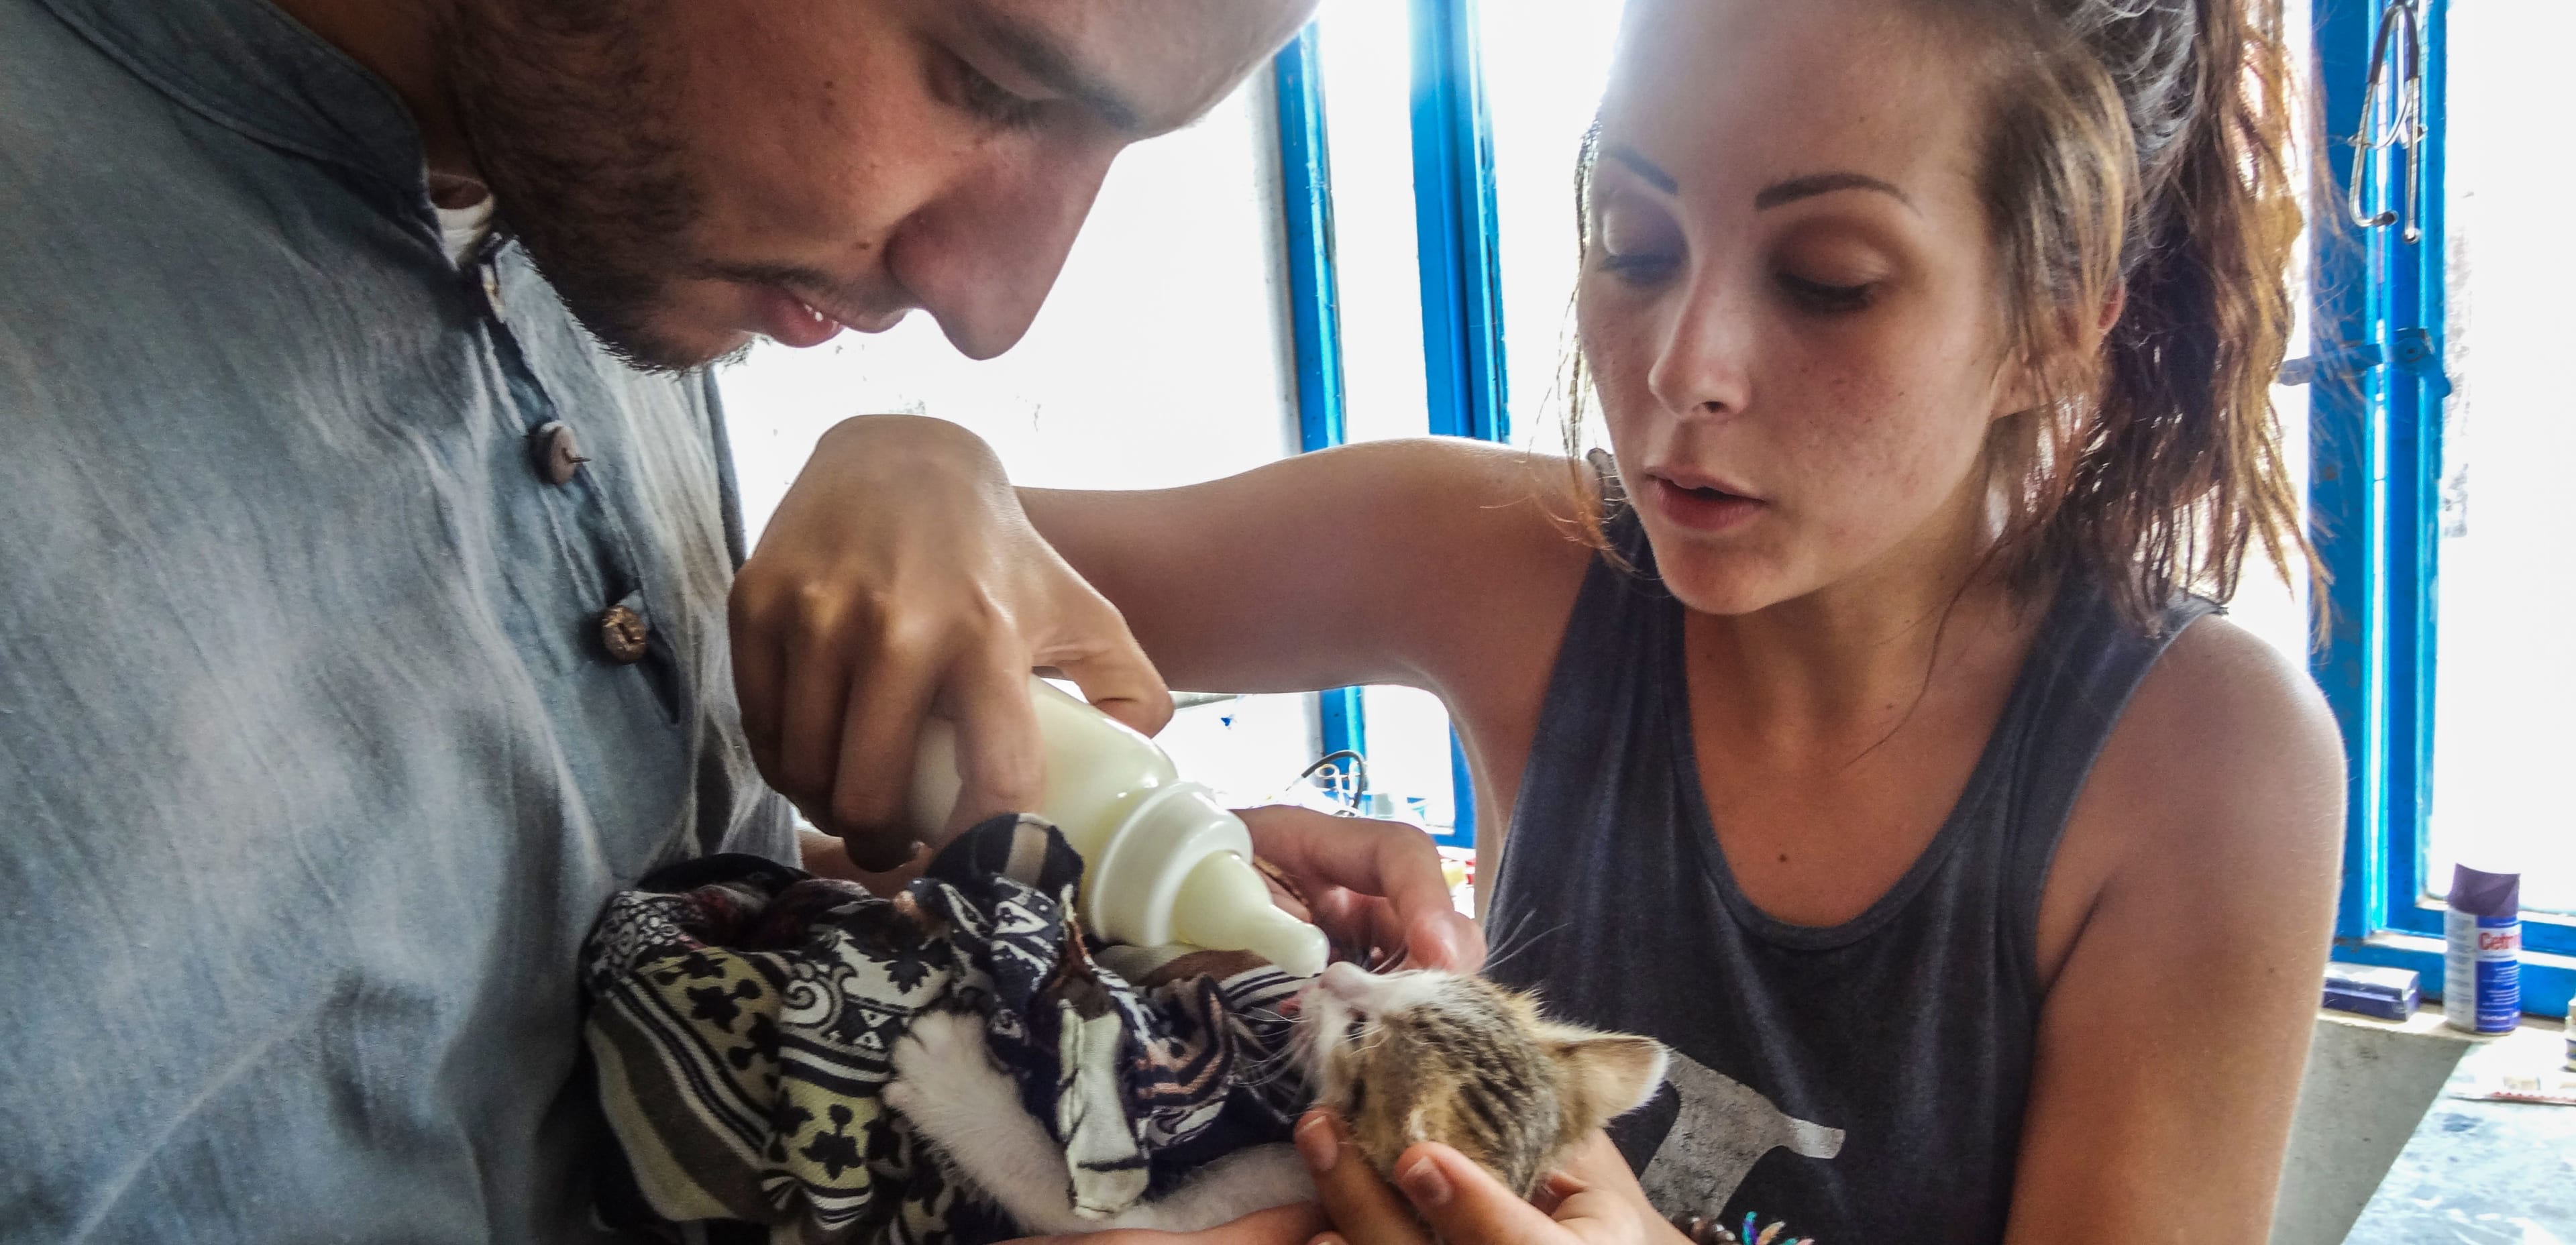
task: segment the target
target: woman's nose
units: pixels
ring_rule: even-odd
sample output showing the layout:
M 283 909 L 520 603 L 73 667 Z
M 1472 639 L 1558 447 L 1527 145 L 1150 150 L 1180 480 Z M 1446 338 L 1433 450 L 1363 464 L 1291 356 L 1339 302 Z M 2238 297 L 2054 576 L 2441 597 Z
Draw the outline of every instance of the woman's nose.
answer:
M 1685 294 L 1660 344 L 1648 377 L 1650 390 L 1667 410 L 1677 415 L 1728 413 L 1743 409 L 1749 397 L 1749 363 L 1752 326 L 1739 296 L 1708 282 L 1697 283 Z

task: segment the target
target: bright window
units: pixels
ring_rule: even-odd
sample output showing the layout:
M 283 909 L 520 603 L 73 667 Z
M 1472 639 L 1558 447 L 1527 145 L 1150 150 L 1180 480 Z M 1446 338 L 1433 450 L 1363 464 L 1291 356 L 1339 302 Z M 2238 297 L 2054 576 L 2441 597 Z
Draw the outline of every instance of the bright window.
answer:
M 2441 409 L 2432 796 L 2426 824 L 2425 884 L 2434 892 L 2446 887 L 2454 861 L 2524 873 L 2523 901 L 2530 908 L 2576 914 L 2576 822 L 2560 782 L 2576 746 L 2576 649 L 2564 641 L 2566 621 L 2576 617 L 2576 582 L 2564 573 L 2576 544 L 2576 512 L 2567 505 L 2566 464 L 2576 461 L 2576 395 L 2564 378 L 2564 291 L 2576 287 L 2576 259 L 2563 244 L 2564 206 L 2576 183 L 2561 160 L 2531 145 L 2525 120 L 2555 109 L 2554 53 L 2576 34 L 2576 6 L 2490 3 L 2456 3 L 2449 14 L 2442 233 L 2446 370 L 2453 390 Z
M 2363 150 L 2333 141 L 2334 183 L 2313 210 L 2331 228 L 2317 246 L 2315 419 L 2317 537 L 2331 572 L 2332 636 L 2314 665 L 2341 722 L 2349 752 L 2351 806 L 2338 955 L 2414 968 L 2437 988 L 2444 894 L 2454 863 L 2522 874 L 2525 906 L 2521 982 L 2526 1011 L 2563 1009 L 2576 977 L 2576 839 L 2551 787 L 2576 736 L 2561 707 L 2576 687 L 2576 669 L 2552 625 L 2575 596 L 2557 572 L 2575 530 L 2556 469 L 2576 446 L 2566 393 L 2555 377 L 2554 291 L 2575 268 L 2549 225 L 2571 182 L 2549 151 L 2504 141 L 2548 112 L 2556 49 L 2576 25 L 2568 5 L 2488 0 L 2313 0 L 2325 134 L 2372 139 Z
M 1314 32 L 1282 58 L 1308 57 L 1321 89 L 1311 101 L 1283 101 L 1284 108 L 1320 108 L 1329 161 L 1329 247 L 1339 299 L 1324 331 L 1338 327 L 1347 442 L 1452 432 L 1555 448 L 1562 443 L 1560 381 L 1574 272 L 1573 167 L 1607 73 L 1621 8 L 1619 0 L 1480 6 L 1455 0 L 1324 0 Z M 1365 749 L 1372 787 L 1395 814 L 1418 817 L 1452 845 L 1470 842 L 1473 818 L 1460 807 L 1466 781 L 1447 715 L 1434 695 L 1412 688 L 1361 688 L 1343 738 Z

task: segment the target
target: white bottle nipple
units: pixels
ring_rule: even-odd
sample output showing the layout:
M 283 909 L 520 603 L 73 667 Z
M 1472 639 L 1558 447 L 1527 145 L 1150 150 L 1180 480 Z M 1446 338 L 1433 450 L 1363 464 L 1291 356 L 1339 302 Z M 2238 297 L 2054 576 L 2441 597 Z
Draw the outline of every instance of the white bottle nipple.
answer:
M 1252 951 L 1295 975 L 1320 973 L 1329 955 L 1324 933 L 1275 907 L 1261 874 L 1250 862 L 1253 852 L 1247 827 L 1202 785 L 1182 782 L 1148 793 L 1088 865 L 1081 904 L 1092 928 L 1109 939 L 1147 947 L 1183 942 L 1206 949 Z
M 1202 947 L 1240 949 L 1259 955 L 1290 975 L 1311 976 L 1323 971 L 1329 957 L 1329 942 L 1321 930 L 1276 907 L 1261 873 L 1246 859 L 1232 852 L 1217 852 L 1200 860 L 1183 880 L 1173 903 L 1172 928 L 1179 941 Z
M 1046 750 L 1046 790 L 1033 812 L 1053 823 L 1086 864 L 1078 902 L 1085 925 L 1104 939 L 1149 947 L 1184 942 L 1204 949 L 1249 951 L 1296 975 L 1320 973 L 1329 957 L 1328 941 L 1323 932 L 1277 908 L 1256 866 L 1248 829 L 1204 786 L 1179 780 L 1170 759 L 1149 739 L 1042 681 L 1032 680 L 1032 692 Z M 935 720 L 924 724 L 911 792 L 910 814 L 916 833 L 934 841 L 946 831 L 960 788 L 953 727 Z

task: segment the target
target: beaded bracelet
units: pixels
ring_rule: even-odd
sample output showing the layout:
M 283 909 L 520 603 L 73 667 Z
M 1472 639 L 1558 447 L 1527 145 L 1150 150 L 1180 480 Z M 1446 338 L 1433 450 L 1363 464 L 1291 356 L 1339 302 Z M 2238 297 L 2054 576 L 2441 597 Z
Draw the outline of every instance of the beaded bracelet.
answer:
M 1675 1216 L 1670 1222 L 1695 1245 L 1815 1245 L 1813 1238 L 1792 1237 L 1787 1234 L 1785 1222 L 1776 1222 L 1757 1228 L 1756 1216 L 1747 1213 L 1743 1220 L 1741 1233 L 1726 1226 L 1713 1216 Z

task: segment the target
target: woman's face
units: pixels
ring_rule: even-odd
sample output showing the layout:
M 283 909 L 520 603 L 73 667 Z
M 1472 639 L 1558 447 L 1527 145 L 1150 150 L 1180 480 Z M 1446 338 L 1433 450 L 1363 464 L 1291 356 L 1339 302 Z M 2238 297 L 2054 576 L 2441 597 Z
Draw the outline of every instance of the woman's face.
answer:
M 1712 613 L 1743 614 L 1886 570 L 1950 558 L 1983 519 L 1982 447 L 1989 422 L 2013 409 L 1988 224 L 1978 197 L 1979 97 L 1967 56 L 1893 0 L 1638 0 L 1607 98 L 1589 204 L 1591 241 L 1578 298 L 1580 330 L 1624 477 L 1636 498 L 1664 580 L 1687 605 Z

